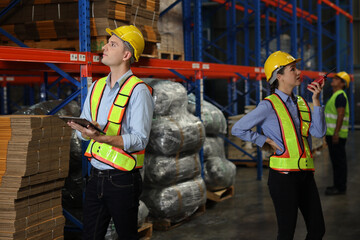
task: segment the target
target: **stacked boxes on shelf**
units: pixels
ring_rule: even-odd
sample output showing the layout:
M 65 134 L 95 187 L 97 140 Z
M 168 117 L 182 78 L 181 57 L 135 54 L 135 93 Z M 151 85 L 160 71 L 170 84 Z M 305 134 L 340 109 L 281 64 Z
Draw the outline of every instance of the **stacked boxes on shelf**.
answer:
M 30 47 L 69 50 L 79 50 L 79 27 L 78 0 L 30 0 L 28 1 L 23 1 L 17 5 L 6 15 L 0 19 L 0 26 L 8 32 L 22 41 Z M 92 42 L 91 47 L 93 52 L 99 52 L 106 43 L 108 35 L 105 29 L 109 28 L 113 29 L 120 26 L 132 24 L 138 27 L 142 32 L 146 41 L 144 54 L 156 56 L 156 43 L 160 42 L 160 35 L 157 28 L 157 23 L 159 16 L 159 0 L 90 0 L 90 25 Z M 0 34 L 0 39 L 3 45 L 16 45 Z M 0 3 L 0 10 L 7 6 L 7 1 Z
M 65 123 L 57 117 L 51 116 L 9 115 L 0 117 L 0 239 L 62 239 L 65 222 L 64 216 L 62 215 L 61 196 L 61 189 L 68 174 L 69 166 L 71 129 L 65 125 Z
M 158 45 L 158 54 L 160 59 L 180 60 L 184 60 L 183 24 L 182 9 L 182 2 L 181 2 L 175 6 L 171 9 L 159 19 L 158 24 L 159 31 L 161 36 L 161 41 Z M 168 7 L 175 2 L 172 0 L 162 0 L 160 3 L 160 12 L 161 12 L 168 8 Z

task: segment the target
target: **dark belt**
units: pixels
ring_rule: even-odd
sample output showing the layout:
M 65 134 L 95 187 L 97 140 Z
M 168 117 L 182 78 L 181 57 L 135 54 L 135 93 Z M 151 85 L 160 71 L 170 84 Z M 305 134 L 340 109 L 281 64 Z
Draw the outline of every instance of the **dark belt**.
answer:
M 98 177 L 102 177 L 116 175 L 120 175 L 124 174 L 124 175 L 128 174 L 135 173 L 139 172 L 139 169 L 137 169 L 130 171 L 123 171 L 116 169 L 100 170 L 94 167 L 92 167 L 91 170 L 91 175 L 98 176 Z

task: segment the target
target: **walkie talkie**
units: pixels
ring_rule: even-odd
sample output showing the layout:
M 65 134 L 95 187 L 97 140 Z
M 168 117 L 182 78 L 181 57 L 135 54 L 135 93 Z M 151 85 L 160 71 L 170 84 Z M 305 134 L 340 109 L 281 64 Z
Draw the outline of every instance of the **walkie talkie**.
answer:
M 313 81 L 313 82 L 317 82 L 321 85 L 323 82 L 327 80 L 327 75 L 334 71 L 336 68 L 335 66 L 333 69 L 328 72 L 324 75 L 320 76 Z M 310 83 L 307 88 L 309 88 L 312 86 L 309 86 L 313 83 Z

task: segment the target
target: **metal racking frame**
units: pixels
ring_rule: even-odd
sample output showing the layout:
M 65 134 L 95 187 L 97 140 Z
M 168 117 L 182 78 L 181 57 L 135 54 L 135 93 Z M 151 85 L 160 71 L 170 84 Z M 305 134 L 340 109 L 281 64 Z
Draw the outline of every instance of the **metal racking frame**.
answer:
M 245 96 L 245 105 L 256 104 L 262 99 L 263 89 L 261 79 L 263 78 L 260 67 L 265 59 L 275 49 L 269 49 L 270 40 L 277 39 L 277 49 L 281 48 L 280 34 L 290 30 L 291 40 L 291 54 L 296 57 L 300 48 L 301 64 L 303 69 L 306 62 L 317 57 L 317 64 L 318 76 L 329 68 L 324 68 L 323 51 L 336 44 L 336 55 L 327 59 L 336 58 L 336 70 L 344 69 L 341 63 L 346 62 L 346 72 L 353 73 L 352 62 L 352 1 L 343 9 L 349 9 L 349 13 L 339 7 L 339 0 L 334 4 L 327 0 L 318 0 L 316 6 L 317 16 L 315 15 L 310 1 L 308 0 L 308 11 L 302 10 L 305 0 L 274 1 L 266 0 L 211 0 L 219 5 L 219 9 L 226 8 L 226 31 L 213 41 L 206 40 L 203 34 L 203 1 L 177 0 L 160 14 L 160 17 L 177 4 L 181 2 L 183 4 L 184 38 L 185 60 L 203 62 L 205 58 L 213 62 L 222 63 L 206 51 L 211 47 L 221 49 L 216 42 L 226 38 L 227 49 L 222 49 L 228 56 L 223 63 L 235 65 L 241 63 L 246 66 L 256 66 L 257 73 L 254 77 L 248 70 L 234 71 L 236 75 L 231 77 L 223 76 L 218 77 L 228 79 L 228 106 L 222 106 L 203 94 L 203 85 L 204 77 L 200 72 L 194 76 L 187 78 L 179 73 L 175 74 L 178 78 L 188 82 L 195 82 L 194 87 L 197 98 L 197 112 L 200 117 L 201 100 L 205 98 L 230 115 L 238 115 L 238 96 Z M 35 75 L 31 77 L 17 76 L 14 82 L 43 82 L 42 91 L 43 101 L 49 92 L 49 88 L 59 83 L 61 79 L 67 79 L 78 88 L 66 101 L 51 112 L 52 114 L 79 95 L 82 103 L 86 97 L 87 85 L 91 83 L 94 63 L 87 59 L 91 58 L 90 49 L 89 0 L 79 0 L 79 27 L 80 51 L 84 53 L 77 56 L 82 59 L 79 81 L 55 66 L 48 63 L 61 77 L 56 77 L 52 74 L 42 72 L 40 77 Z M 304 60 L 303 50 L 306 44 L 313 44 L 317 37 L 317 56 L 311 56 Z M 340 24 L 345 25 L 342 16 L 349 20 L 349 42 L 340 38 Z M 9 81 L 2 81 L 1 88 L 2 106 L 6 105 L 4 99 L 7 98 Z M 322 20 L 322 13 L 330 10 L 335 10 L 335 17 L 326 22 Z M 8 7 L 1 11 L 0 17 L 5 14 L 21 0 L 13 0 Z M 8 37 L 21 46 L 26 46 L 0 28 L 0 32 Z M 350 97 L 351 109 L 354 110 L 353 85 L 351 83 Z M 328 29 L 328 25 L 334 21 L 336 26 L 335 33 Z M 250 38 L 250 24 L 254 24 L 253 44 Z M 324 36 L 333 41 L 323 48 L 323 40 Z M 244 92 L 238 89 L 237 83 L 243 81 L 245 86 Z M 314 74 L 309 75 L 303 73 L 304 79 L 308 81 L 314 78 Z M 244 51 L 244 59 L 238 59 L 240 49 Z M 238 41 L 240 33 L 244 35 L 242 44 Z M 271 23 L 276 29 L 271 35 Z M 255 91 L 255 100 L 249 96 Z M 342 61 L 349 51 L 347 61 Z M 353 114 L 351 119 L 352 127 L 354 122 Z M 33 93 L 29 90 L 28 95 L 32 97 Z M 242 13 L 240 21 L 238 12 Z M 260 32 L 265 29 L 265 35 Z M 265 49 L 265 55 L 260 53 Z M 205 76 L 205 81 L 210 77 Z M 304 87 L 299 91 L 304 92 Z M 7 75 L 3 74 L 5 80 Z
M 342 4 L 337 0 L 335 4 L 328 0 L 317 0 L 315 10 L 311 0 L 279 0 L 275 1 L 267 0 L 209 0 L 204 2 L 217 2 L 216 10 L 225 9 L 226 15 L 226 24 L 224 32 L 215 37 L 212 41 L 203 35 L 204 17 L 202 1 L 195 1 L 191 10 L 191 0 L 183 0 L 184 18 L 185 60 L 207 61 L 230 64 L 249 65 L 260 67 L 271 53 L 282 48 L 280 36 L 285 33 L 289 33 L 290 39 L 290 55 L 302 58 L 300 69 L 305 69 L 306 64 L 313 60 L 317 66 L 312 66 L 312 70 L 319 71 L 311 74 L 307 71 L 302 71 L 304 83 L 310 82 L 314 78 L 323 74 L 333 67 L 328 65 L 329 60 L 336 60 L 336 71 L 346 71 L 353 75 L 353 57 L 352 0 L 350 0 L 348 5 Z M 211 100 L 211 102 L 230 115 L 237 115 L 238 96 L 245 96 L 245 105 L 256 104 L 261 100 L 263 91 L 260 72 L 254 77 L 250 77 L 244 72 L 237 72 L 237 76 L 228 79 L 228 106 L 223 106 Z M 316 44 L 317 53 L 309 56 L 304 56 L 306 46 Z M 349 91 L 351 112 L 354 112 L 354 89 L 352 80 Z M 262 179 L 261 153 L 258 148 L 258 159 L 252 159 L 258 162 L 258 179 Z M 219 53 L 227 53 L 223 61 L 215 57 L 210 51 L 215 48 Z M 295 92 L 304 95 L 309 101 L 310 97 L 306 90 L 305 83 Z M 237 90 L 237 84 L 240 80 L 244 82 L 245 87 L 244 91 Z M 336 45 L 336 50 L 332 55 L 326 54 L 332 45 Z M 270 42 L 276 39 L 276 49 L 270 49 Z M 226 48 L 222 47 L 217 43 L 221 40 L 226 41 Z M 350 121 L 353 130 L 354 128 L 354 114 L 352 114 Z M 194 37 L 194 45 L 189 44 L 185 39 L 190 39 Z M 322 18 L 322 14 L 331 14 L 335 17 Z M 233 145 L 241 151 L 244 150 L 225 139 L 228 143 Z M 191 17 L 194 23 L 193 29 L 189 23 Z M 250 98 L 250 93 L 255 92 L 255 99 Z M 243 59 L 237 58 L 243 52 Z M 306 4 L 308 9 L 303 9 Z M 250 28 L 252 32 L 252 42 Z

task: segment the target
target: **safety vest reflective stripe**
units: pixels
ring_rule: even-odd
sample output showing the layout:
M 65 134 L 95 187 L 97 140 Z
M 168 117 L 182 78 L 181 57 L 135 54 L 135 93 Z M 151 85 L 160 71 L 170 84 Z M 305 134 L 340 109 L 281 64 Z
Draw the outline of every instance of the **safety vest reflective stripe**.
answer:
M 103 143 L 101 143 L 91 140 L 86 151 L 85 156 L 89 158 L 89 159 L 94 158 L 111 166 L 124 171 L 130 171 L 136 168 L 142 168 L 144 161 L 144 157 L 145 151 L 143 150 L 136 152 L 129 153 L 119 148 Z M 108 115 L 108 120 L 104 130 L 108 136 L 120 135 L 121 129 L 121 124 L 131 95 L 133 90 L 138 84 L 141 84 L 145 82 L 134 76 L 130 76 L 122 86 L 112 105 Z M 98 104 L 95 102 L 102 100 L 95 98 L 102 96 L 106 83 L 106 77 L 98 80 L 99 83 L 95 84 L 90 100 L 94 102 L 90 106 L 92 105 L 91 112 L 97 112 Z M 151 93 L 152 93 L 152 89 L 150 86 L 146 85 Z M 91 115 L 95 117 L 95 122 L 97 118 L 97 114 Z
M 132 76 L 123 84 L 112 105 L 108 115 L 108 122 L 106 126 L 105 127 L 105 131 L 106 131 L 108 135 L 113 135 L 111 136 L 119 135 L 121 130 L 121 124 L 123 117 L 124 116 L 126 107 L 130 98 L 130 96 L 133 90 L 137 85 L 138 84 L 143 83 L 143 81 L 138 78 L 134 76 Z
M 340 129 L 339 133 L 339 137 L 343 138 L 347 138 L 348 134 L 349 122 L 349 105 L 346 93 L 342 90 L 337 90 L 331 97 L 326 104 L 325 109 L 325 116 L 327 127 L 326 135 L 330 136 L 334 135 L 338 116 L 337 111 L 335 104 L 336 103 L 336 99 L 341 93 L 345 97 L 346 101 L 345 113 L 341 128 Z
M 90 158 L 94 158 L 111 166 L 120 170 L 125 171 L 130 171 L 136 168 L 140 168 L 143 166 L 144 160 L 145 151 L 143 150 L 138 152 L 132 153 L 128 153 L 123 150 L 104 143 L 99 143 L 92 140 L 91 141 L 85 154 L 86 157 Z
M 329 128 L 334 128 L 335 129 L 336 128 L 336 124 L 332 123 L 328 123 L 325 125 Z M 341 126 L 341 128 L 339 129 L 343 130 L 348 131 L 348 128 L 350 127 L 346 126 Z
M 325 113 L 325 117 L 328 118 L 337 120 L 338 116 L 338 115 L 335 114 Z M 343 121 L 349 121 L 349 117 L 345 117 L 344 115 Z
M 307 139 L 309 135 L 309 130 L 311 123 L 311 112 L 309 107 L 306 102 L 302 97 L 298 96 L 298 103 L 297 105 L 300 119 L 301 135 L 301 139 L 297 136 L 294 123 L 288 109 L 285 104 L 277 94 L 272 94 L 264 99 L 269 100 L 278 117 L 285 150 L 281 155 L 272 155 L 270 158 L 270 167 L 275 170 L 282 171 L 299 171 L 301 170 L 314 171 L 314 166 L 311 151 Z M 303 143 L 303 149 L 301 148 L 300 141 Z
M 92 119 L 97 119 L 98 109 L 99 108 L 103 92 L 105 88 L 106 82 L 106 77 L 104 77 L 95 82 L 94 87 L 93 87 L 90 99 L 90 103 L 91 115 Z M 98 89 L 95 91 L 93 90 Z

